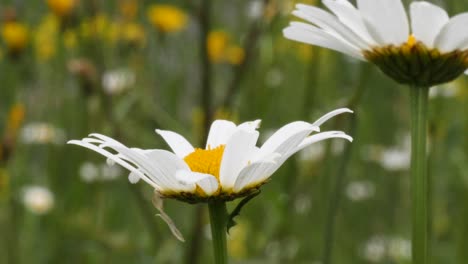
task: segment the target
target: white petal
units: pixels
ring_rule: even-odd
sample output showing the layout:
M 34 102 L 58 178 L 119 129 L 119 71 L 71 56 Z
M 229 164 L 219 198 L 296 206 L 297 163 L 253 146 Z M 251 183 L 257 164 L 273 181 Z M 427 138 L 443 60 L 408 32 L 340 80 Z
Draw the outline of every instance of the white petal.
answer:
M 360 60 L 365 60 L 360 50 L 352 46 L 348 43 L 343 40 L 339 39 L 324 31 L 311 25 L 303 23 L 296 22 L 292 22 L 289 27 L 288 27 L 283 30 L 283 34 L 286 38 L 308 44 L 319 46 L 325 48 L 334 50 L 351 56 Z
M 343 132 L 339 131 L 327 131 L 310 136 L 303 140 L 298 146 L 291 154 L 290 152 L 291 155 L 298 151 L 299 151 L 308 146 L 309 146 L 314 143 L 324 140 L 332 138 L 342 138 L 347 140 L 351 142 L 353 141 L 352 137 L 351 137 Z
M 234 131 L 235 131 L 236 125 L 232 122 L 225 120 L 215 120 L 212 124 L 210 128 L 209 134 L 207 140 L 206 149 L 210 148 L 212 149 L 218 147 L 219 145 L 226 144 L 226 143 Z
M 170 131 L 161 130 L 157 129 L 156 132 L 163 138 L 173 151 L 178 157 L 183 158 L 194 151 L 193 147 L 184 137 L 177 133 Z
M 357 5 L 359 10 L 363 16 L 369 31 L 373 37 L 379 44 L 384 45 L 393 44 L 398 46 L 407 41 L 409 34 L 409 25 L 407 16 L 401 0 L 382 0 L 378 1 L 374 0 L 357 0 Z
M 369 45 L 375 45 L 376 43 L 370 35 L 362 17 L 359 11 L 351 4 L 345 0 L 322 0 L 323 4 L 327 6 L 338 18 L 343 24 L 349 28 Z
M 435 41 L 434 46 L 443 52 L 448 52 L 464 48 L 468 39 L 468 32 L 467 28 L 468 22 L 468 13 L 463 13 L 456 16 L 452 17 L 449 21 L 441 30 Z
M 468 75 L 468 70 L 464 72 L 466 73 L 464 74 Z
M 137 183 L 140 179 L 139 175 L 133 172 L 131 172 L 128 177 L 129 182 L 133 184 Z
M 337 115 L 344 113 L 353 113 L 353 111 L 347 108 L 341 108 L 332 111 L 326 114 L 313 123 L 312 125 L 319 127 L 320 126 L 327 121 Z
M 340 22 L 338 18 L 327 12 L 322 9 L 312 6 L 301 4 L 295 6 L 299 9 L 293 12 L 293 14 L 312 23 L 318 27 L 331 34 L 338 38 L 342 38 L 344 40 L 359 49 L 368 49 L 369 45 L 352 31 Z
M 254 131 L 259 128 L 261 121 L 262 120 L 257 120 L 253 121 L 248 121 L 243 123 L 238 126 L 237 125 L 237 129 L 243 129 L 249 131 Z
M 435 39 L 444 25 L 449 21 L 449 16 L 445 10 L 435 5 L 428 2 L 422 1 L 414 2 L 410 5 L 411 18 L 412 32 L 414 36 L 417 40 L 422 41 L 428 48 L 433 48 Z
M 212 175 L 208 174 L 206 174 L 184 170 L 181 170 L 176 172 L 176 177 L 179 181 L 184 183 L 185 184 L 196 184 L 204 191 L 206 195 L 211 195 L 215 192 L 216 192 L 219 186 L 217 179 Z
M 134 165 L 129 163 L 121 158 L 119 156 L 112 153 L 97 146 L 84 141 L 74 140 L 72 140 L 67 142 L 67 144 L 72 144 L 84 147 L 92 150 L 114 161 L 118 164 L 130 171 L 138 175 L 139 177 L 152 186 L 156 189 L 161 190 L 164 188 L 160 185 L 152 180 L 146 175 L 144 174 L 144 173 L 148 173 L 146 170 L 143 174 L 143 172 L 139 168 Z
M 258 131 L 249 132 L 241 129 L 235 132 L 231 137 L 227 143 L 224 151 L 220 167 L 220 171 L 219 176 L 221 185 L 223 190 L 227 190 L 231 189 L 234 185 L 238 176 L 240 171 L 247 165 L 252 155 L 255 150 L 255 145 L 258 139 L 259 135 Z
M 288 124 L 282 127 L 271 136 L 261 147 L 257 154 L 255 161 L 259 160 L 272 153 L 277 153 L 283 155 L 287 153 L 292 149 L 296 148 L 299 143 L 313 131 L 318 131 L 318 127 L 314 126 L 309 123 L 301 121 L 297 121 Z
M 165 189 L 178 190 L 182 187 L 180 185 L 175 179 L 175 171 L 183 166 L 188 166 L 171 152 L 162 150 L 156 150 L 149 153 L 143 154 L 135 150 L 122 146 L 109 145 L 108 147 L 114 149 L 127 158 L 131 162 L 136 164 L 140 168 L 146 170 L 149 177 Z
M 247 187 L 251 187 L 250 185 L 260 184 L 261 183 L 268 178 L 275 172 L 277 168 L 277 164 L 274 162 L 263 162 L 259 162 L 253 163 L 243 169 L 239 174 L 239 176 L 236 181 L 234 187 L 234 192 L 238 192 Z

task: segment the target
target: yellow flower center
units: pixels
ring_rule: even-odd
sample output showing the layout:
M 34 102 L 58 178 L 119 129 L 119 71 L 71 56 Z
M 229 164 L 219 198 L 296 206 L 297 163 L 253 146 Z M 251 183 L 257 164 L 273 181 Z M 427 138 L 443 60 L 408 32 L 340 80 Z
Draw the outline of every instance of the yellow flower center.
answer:
M 186 156 L 184 160 L 188 165 L 192 171 L 201 173 L 210 174 L 214 176 L 219 180 L 219 176 L 221 161 L 223 156 L 225 145 L 221 145 L 213 149 L 209 148 L 205 150 L 205 149 L 196 148 L 195 151 Z
M 415 46 L 416 42 L 417 44 L 417 39 L 413 36 L 415 35 L 411 35 L 408 37 L 407 44 L 408 45 L 411 47 Z

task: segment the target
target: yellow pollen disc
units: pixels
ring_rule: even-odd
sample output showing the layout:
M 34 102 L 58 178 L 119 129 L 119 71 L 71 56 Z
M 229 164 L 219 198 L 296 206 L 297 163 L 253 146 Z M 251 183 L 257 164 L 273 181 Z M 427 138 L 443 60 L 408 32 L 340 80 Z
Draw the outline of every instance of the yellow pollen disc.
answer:
M 196 148 L 195 151 L 186 156 L 184 160 L 188 165 L 192 171 L 201 173 L 210 174 L 214 176 L 219 180 L 219 174 L 221 162 L 225 147 L 225 145 L 221 145 L 213 149 L 209 149 L 205 150 L 205 149 Z
M 417 42 L 417 39 L 413 36 L 415 35 L 410 35 L 408 38 L 407 43 L 410 47 L 414 46 Z

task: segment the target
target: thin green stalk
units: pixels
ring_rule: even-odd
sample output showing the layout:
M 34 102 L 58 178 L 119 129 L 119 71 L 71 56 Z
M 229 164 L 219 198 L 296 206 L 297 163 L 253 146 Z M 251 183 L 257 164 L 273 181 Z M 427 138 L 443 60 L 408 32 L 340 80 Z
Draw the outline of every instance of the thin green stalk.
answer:
M 426 149 L 427 127 L 428 97 L 429 87 L 411 87 L 411 134 L 412 140 L 411 163 L 412 195 L 412 202 L 413 206 L 412 211 L 412 250 L 413 264 L 424 264 L 428 263 L 428 232 L 429 228 L 428 199 L 428 187 L 427 164 Z
M 227 218 L 227 214 L 226 203 L 223 201 L 215 201 L 208 204 L 209 210 L 211 229 L 213 245 L 215 264 L 224 264 L 228 263 L 227 250 L 226 234 Z

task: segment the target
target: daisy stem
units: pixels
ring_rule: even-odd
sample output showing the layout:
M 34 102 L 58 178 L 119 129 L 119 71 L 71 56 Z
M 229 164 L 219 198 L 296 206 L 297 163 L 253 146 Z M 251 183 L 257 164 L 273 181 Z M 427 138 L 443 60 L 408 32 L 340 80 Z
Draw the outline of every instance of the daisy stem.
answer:
M 227 220 L 227 214 L 226 203 L 223 201 L 213 201 L 208 204 L 209 210 L 211 229 L 215 262 L 215 264 L 224 264 L 228 263 L 227 250 L 226 234 Z
M 429 87 L 420 87 L 412 86 L 411 89 L 411 136 L 412 140 L 411 161 L 412 197 L 412 255 L 414 264 L 426 264 L 428 260 L 428 231 L 429 227 L 428 223 L 428 186 L 427 165 L 426 148 L 427 126 L 428 98 Z

